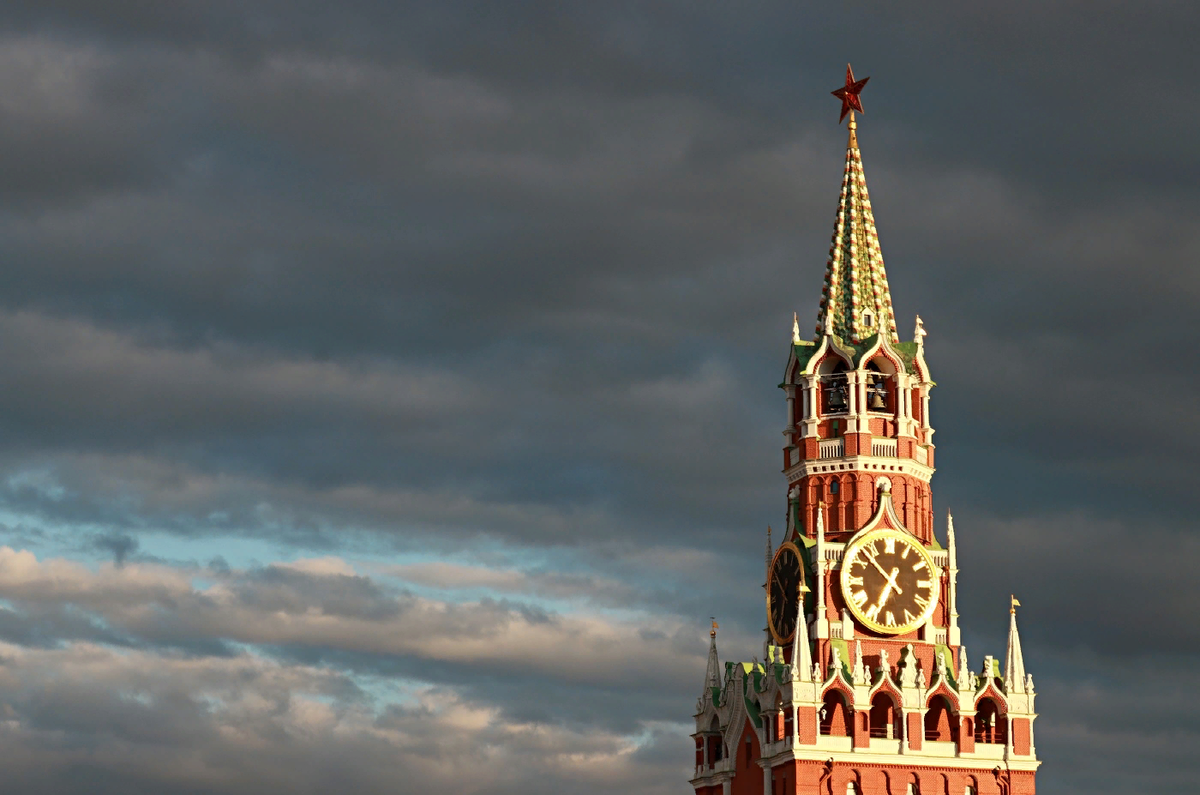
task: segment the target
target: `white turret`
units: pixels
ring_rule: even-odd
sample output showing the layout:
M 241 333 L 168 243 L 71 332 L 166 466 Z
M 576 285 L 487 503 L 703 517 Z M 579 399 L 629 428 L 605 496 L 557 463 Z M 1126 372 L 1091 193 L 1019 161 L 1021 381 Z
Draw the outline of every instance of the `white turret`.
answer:
M 1012 596 L 1010 610 L 1010 627 L 1005 662 L 1005 689 L 1008 694 L 1018 693 L 1024 694 L 1026 685 L 1026 674 L 1016 620 L 1015 609 L 1020 603 Z

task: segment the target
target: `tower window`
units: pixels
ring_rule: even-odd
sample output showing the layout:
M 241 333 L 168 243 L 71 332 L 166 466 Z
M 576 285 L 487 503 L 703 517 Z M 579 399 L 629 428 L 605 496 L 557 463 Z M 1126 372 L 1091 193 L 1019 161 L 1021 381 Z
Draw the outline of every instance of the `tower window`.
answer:
M 863 322 L 865 327 L 870 328 L 874 326 L 874 319 L 872 314 L 868 312 L 863 314 Z
M 830 494 L 835 495 L 839 493 L 839 482 L 834 481 L 829 484 L 829 490 Z
M 847 380 L 846 365 L 838 361 L 831 372 L 821 377 L 822 407 L 821 414 L 835 414 L 846 413 L 849 408 L 849 392 Z
M 869 410 L 882 412 L 890 411 L 889 379 L 873 361 L 868 366 L 867 401 Z

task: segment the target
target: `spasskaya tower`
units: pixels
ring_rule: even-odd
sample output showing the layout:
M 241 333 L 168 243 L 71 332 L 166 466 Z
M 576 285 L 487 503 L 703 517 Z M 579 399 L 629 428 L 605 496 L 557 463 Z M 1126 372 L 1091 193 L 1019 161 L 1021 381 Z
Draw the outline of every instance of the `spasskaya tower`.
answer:
M 958 573 L 953 520 L 947 515 L 943 546 L 935 529 L 930 483 L 936 461 L 929 402 L 933 382 L 924 352 L 924 329 L 918 316 L 911 341 L 900 342 L 859 148 L 855 112 L 863 112 L 859 94 L 868 80 L 855 81 L 848 65 L 846 85 L 835 92 L 849 127 L 845 164 L 814 338 L 802 339 L 796 319 L 781 388 L 787 397 L 782 470 L 787 482 L 787 525 L 775 549 L 768 529 L 766 564 L 766 638 L 761 661 L 719 663 L 713 627 L 705 681 L 696 709 L 694 788 L 697 795 L 1027 795 L 1035 793 L 1034 687 L 1025 670 L 1012 598 L 1008 644 L 1003 660 L 988 655 L 974 671 L 960 637 L 956 599 Z

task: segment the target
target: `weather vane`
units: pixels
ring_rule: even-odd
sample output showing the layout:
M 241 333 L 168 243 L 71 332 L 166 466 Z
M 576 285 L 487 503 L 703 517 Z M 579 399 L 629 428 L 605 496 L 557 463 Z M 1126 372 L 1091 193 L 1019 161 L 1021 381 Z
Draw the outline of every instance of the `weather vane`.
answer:
M 850 64 L 847 64 L 845 86 L 831 92 L 836 97 L 842 101 L 842 106 L 839 124 L 853 111 L 864 113 L 859 95 L 870 78 L 868 77 L 856 82 Z

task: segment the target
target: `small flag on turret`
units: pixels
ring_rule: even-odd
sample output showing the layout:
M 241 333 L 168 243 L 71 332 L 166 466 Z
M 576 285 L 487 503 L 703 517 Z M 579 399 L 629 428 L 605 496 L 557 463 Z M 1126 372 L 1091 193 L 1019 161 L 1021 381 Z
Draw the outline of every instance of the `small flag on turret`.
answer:
M 1020 606 L 1019 600 L 1015 598 L 1015 595 L 1010 595 L 1011 605 L 1010 612 L 1015 612 L 1015 607 Z

